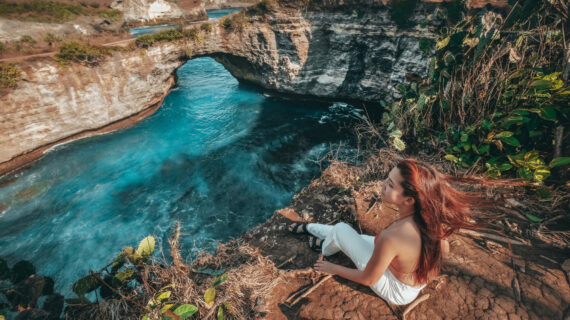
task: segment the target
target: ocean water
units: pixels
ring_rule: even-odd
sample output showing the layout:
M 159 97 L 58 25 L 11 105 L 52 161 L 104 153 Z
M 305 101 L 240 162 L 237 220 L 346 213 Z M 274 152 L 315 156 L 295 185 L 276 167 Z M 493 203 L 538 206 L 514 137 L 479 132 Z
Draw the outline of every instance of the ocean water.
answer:
M 178 27 L 173 24 L 159 24 L 161 25 L 145 26 L 130 29 L 130 32 L 133 37 L 136 37 L 147 34 L 151 34 Z M 208 15 L 209 20 L 213 20 L 241 10 L 241 8 L 227 8 L 229 9 L 224 9 L 208 10 L 206 11 Z M 201 23 L 205 21 L 197 21 L 188 23 L 189 24 Z
M 209 57 L 190 60 L 179 69 L 177 85 L 166 98 L 157 112 L 135 125 L 115 132 L 83 139 L 54 147 L 30 169 L 2 180 L 16 179 L 0 188 L 0 255 L 12 265 L 22 259 L 33 261 L 38 273 L 55 278 L 55 290 L 70 297 L 72 283 L 92 270 L 99 270 L 108 263 L 126 246 L 136 246 L 144 236 L 153 235 L 158 239 L 156 257 L 161 257 L 161 249 L 168 256 L 167 241 L 177 220 L 181 222 L 183 255 L 187 257 L 191 249 L 213 250 L 219 242 L 238 237 L 254 226 L 265 221 L 278 209 L 288 205 L 293 195 L 321 174 L 327 153 L 342 144 L 341 153 L 353 156 L 354 134 L 350 128 L 363 117 L 363 113 L 345 104 L 298 101 L 272 96 L 255 88 L 240 84 L 219 64 Z

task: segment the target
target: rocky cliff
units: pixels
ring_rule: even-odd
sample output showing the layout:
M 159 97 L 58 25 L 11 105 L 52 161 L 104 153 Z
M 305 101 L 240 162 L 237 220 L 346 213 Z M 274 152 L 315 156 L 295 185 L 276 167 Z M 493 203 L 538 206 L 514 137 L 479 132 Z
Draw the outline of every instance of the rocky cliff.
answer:
M 31 61 L 21 65 L 23 79 L 16 88 L 2 94 L 3 107 L 0 122 L 0 171 L 5 172 L 18 166 L 29 153 L 87 132 L 100 130 L 109 125 L 137 114 L 160 102 L 171 86 L 176 69 L 182 65 L 191 51 L 192 57 L 211 56 L 221 63 L 237 78 L 281 93 L 350 101 L 378 103 L 381 99 L 389 100 L 399 94 L 394 88 L 396 84 L 405 82 L 406 72 L 424 76 L 427 70 L 427 55 L 419 48 L 419 38 L 434 38 L 428 28 L 405 30 L 399 30 L 390 18 L 388 8 L 376 5 L 367 7 L 344 4 L 312 10 L 294 8 L 274 8 L 265 13 L 247 14 L 240 13 L 230 16 L 231 25 L 224 27 L 215 21 L 210 32 L 201 31 L 201 41 L 192 40 L 167 43 L 157 43 L 149 48 L 117 53 L 98 66 L 90 67 L 75 64 L 63 68 L 50 59 Z M 434 11 L 434 5 L 418 5 L 414 19 L 424 21 L 426 13 Z
M 130 21 L 138 21 L 161 20 L 175 19 L 202 20 L 207 20 L 207 15 L 203 5 L 198 1 L 191 0 L 192 4 L 187 0 L 183 2 L 181 7 L 176 1 L 160 0 L 115 0 L 111 5 L 112 8 L 123 12 L 125 20 Z

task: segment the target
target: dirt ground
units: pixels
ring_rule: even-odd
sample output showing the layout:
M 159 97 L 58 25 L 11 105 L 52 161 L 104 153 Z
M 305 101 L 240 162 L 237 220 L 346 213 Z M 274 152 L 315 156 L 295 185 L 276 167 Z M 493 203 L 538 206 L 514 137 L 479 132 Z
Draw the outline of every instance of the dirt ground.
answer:
M 416 301 L 420 301 L 418 305 L 399 306 L 391 305 L 374 294 L 369 288 L 335 276 L 325 281 L 301 299 L 296 299 L 326 275 L 314 273 L 312 267 L 320 255 L 307 248 L 307 235 L 293 235 L 287 231 L 287 225 L 293 220 L 325 223 L 348 222 L 363 233 L 374 234 L 399 217 L 398 213 L 383 205 L 378 197 L 380 177 L 387 173 L 392 163 L 376 161 L 358 169 L 339 164 L 329 167 L 320 178 L 296 195 L 289 207 L 278 211 L 265 223 L 256 227 L 244 237 L 247 244 L 259 248 L 264 258 L 270 259 L 279 270 L 281 284 L 275 287 L 265 302 L 264 312 L 257 312 L 255 318 L 262 319 L 567 319 L 570 315 L 570 289 L 567 272 L 570 266 L 568 243 L 568 215 L 560 201 L 551 206 L 547 216 L 542 216 L 543 223 L 533 223 L 524 217 L 525 212 L 537 215 L 538 207 L 549 205 L 527 203 L 520 198 L 508 198 L 511 207 L 497 213 L 497 219 L 485 230 L 464 232 L 450 237 L 451 252 L 439 277 L 422 290 Z M 497 198 L 523 196 L 520 189 L 487 189 L 487 195 Z M 347 257 L 340 253 L 325 259 L 347 266 L 354 267 Z M 567 231 L 550 231 L 549 226 L 553 229 L 563 229 Z M 549 225 L 553 217 L 557 226 Z

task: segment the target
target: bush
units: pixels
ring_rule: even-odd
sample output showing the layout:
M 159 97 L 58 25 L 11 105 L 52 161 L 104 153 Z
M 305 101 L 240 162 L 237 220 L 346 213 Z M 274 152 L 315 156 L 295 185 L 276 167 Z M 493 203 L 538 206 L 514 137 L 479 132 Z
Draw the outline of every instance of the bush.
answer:
M 62 39 L 58 36 L 51 33 L 49 33 L 44 37 L 44 41 L 50 46 L 52 46 L 53 43 L 60 42 Z
M 0 1 L 0 16 L 15 16 L 23 14 L 22 20 L 38 21 L 43 22 L 56 22 L 61 23 L 75 19 L 79 15 L 84 14 L 86 9 L 79 5 L 74 5 L 61 2 L 34 0 L 30 2 L 16 3 Z
M 101 62 L 108 56 L 112 54 L 115 50 L 112 48 L 97 47 L 85 44 L 81 44 L 73 41 L 69 42 L 66 42 L 61 45 L 58 53 L 55 58 L 60 64 L 64 65 L 70 62 L 76 62 L 85 64 L 90 65 L 95 65 Z
M 110 21 L 119 21 L 122 17 L 122 12 L 119 10 L 102 10 L 98 11 L 98 13 L 99 16 L 107 19 Z
M 26 35 L 22 35 L 19 41 L 19 42 L 23 44 L 27 44 L 32 45 L 36 43 L 36 40 L 31 37 L 32 36 Z
M 7 49 L 5 44 L 2 42 L 0 42 L 0 54 L 4 53 L 6 50 Z
M 157 33 L 144 35 L 137 37 L 136 41 L 136 45 L 140 47 L 148 47 L 157 42 L 165 42 L 177 40 L 181 39 L 185 37 L 190 37 L 193 33 L 191 30 L 187 31 L 181 31 L 174 29 L 171 29 Z
M 21 73 L 19 69 L 13 64 L 8 64 L 0 63 L 0 85 L 3 87 L 12 88 L 16 87 L 18 82 L 21 78 Z
M 99 8 L 99 4 L 97 3 L 91 3 L 90 5 L 91 7 L 96 9 Z
M 206 32 L 208 33 L 212 31 L 213 27 L 210 23 L 205 23 L 200 26 L 200 28 L 201 30 Z

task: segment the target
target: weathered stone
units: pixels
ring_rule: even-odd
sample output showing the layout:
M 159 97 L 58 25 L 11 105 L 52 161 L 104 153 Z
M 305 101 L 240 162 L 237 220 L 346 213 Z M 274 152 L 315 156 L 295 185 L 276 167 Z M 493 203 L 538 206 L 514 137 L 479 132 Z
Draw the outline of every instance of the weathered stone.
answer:
M 49 313 L 49 314 L 58 318 L 62 311 L 63 310 L 64 298 L 61 294 L 55 294 L 49 295 L 44 302 L 42 309 Z
M 20 260 L 22 261 L 17 262 L 12 268 L 10 276 L 12 283 L 16 284 L 26 279 L 35 273 L 35 268 L 31 262 L 24 260 Z

